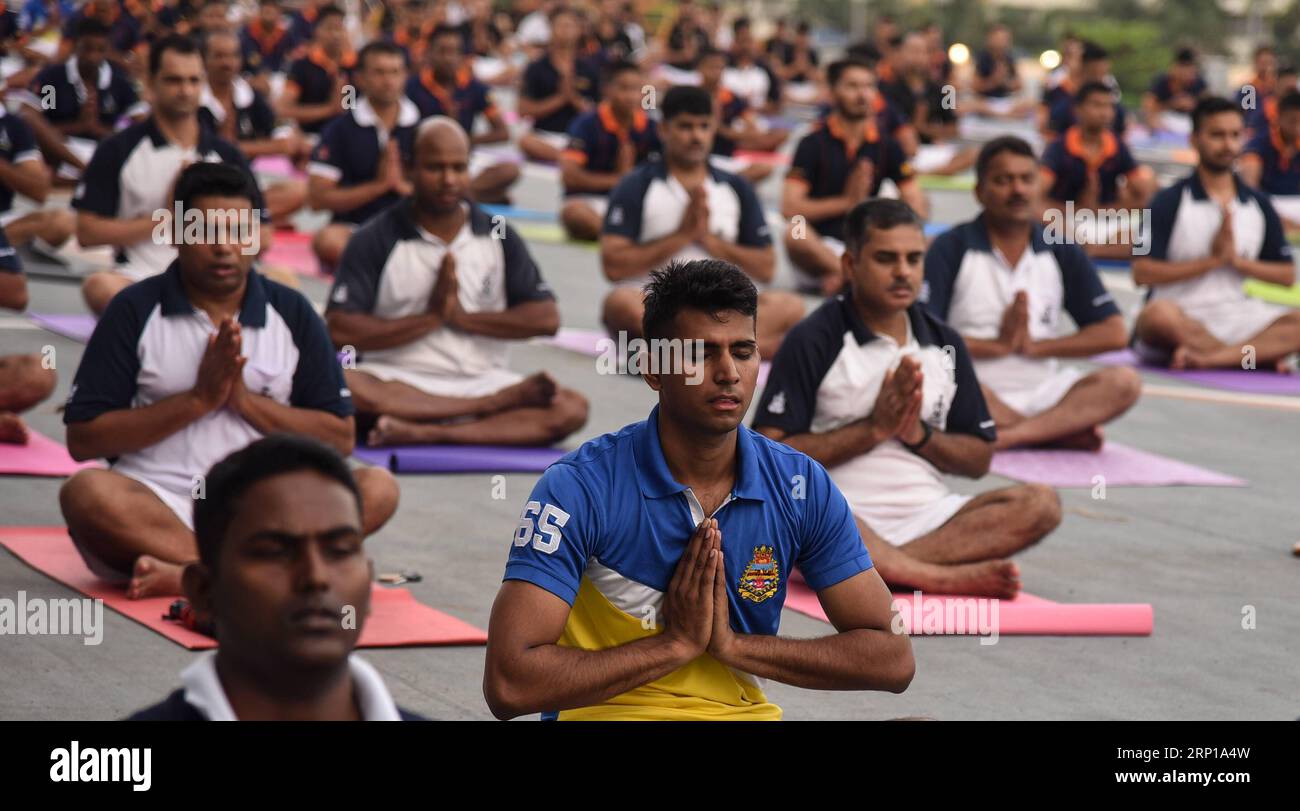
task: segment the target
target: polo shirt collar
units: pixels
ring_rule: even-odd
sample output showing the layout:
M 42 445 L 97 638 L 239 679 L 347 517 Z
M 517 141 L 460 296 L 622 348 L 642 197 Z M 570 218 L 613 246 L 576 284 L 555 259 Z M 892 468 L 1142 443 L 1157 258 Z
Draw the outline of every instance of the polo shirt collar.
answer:
M 85 98 L 86 89 L 81 75 L 77 56 L 73 54 L 65 63 L 68 82 L 77 90 L 79 98 Z M 96 79 L 98 90 L 106 90 L 111 86 L 112 68 L 110 63 L 106 60 L 99 65 Z
M 208 128 L 201 125 L 199 129 L 199 138 L 196 150 L 201 159 L 205 155 L 214 151 L 216 142 L 220 141 L 220 137 Z M 157 124 L 156 117 L 151 114 L 145 121 L 146 132 L 154 148 L 159 149 L 171 143 L 167 137 L 162 133 Z
M 413 197 L 409 197 L 404 202 L 392 209 L 400 239 L 413 239 L 422 238 L 415 214 Z M 472 200 L 462 200 L 461 205 L 468 208 L 467 222 L 474 236 L 487 236 L 491 234 L 493 223 L 493 216 Z
M 232 100 L 237 111 L 249 108 L 254 100 L 254 92 L 250 84 L 240 76 L 235 76 L 232 83 Z M 205 84 L 200 99 L 200 105 L 210 112 L 217 123 L 223 123 L 226 115 L 225 108 L 216 97 L 209 84 Z
M 827 133 L 833 138 L 844 144 L 847 151 L 847 142 L 844 123 L 838 114 L 832 111 L 823 118 L 823 124 Z M 879 134 L 874 115 L 877 110 L 873 109 L 873 114 L 867 116 L 864 127 L 864 138 L 863 143 L 874 143 L 879 140 Z M 882 96 L 876 96 L 881 100 L 875 103 L 883 110 L 884 101 Z
M 689 489 L 675 480 L 668 468 L 661 445 L 658 427 L 659 408 L 657 404 L 647 420 L 639 426 L 633 450 L 637 463 L 636 473 L 642 494 L 646 497 L 657 499 L 684 492 Z M 755 442 L 748 429 L 742 424 L 737 427 L 737 466 L 735 483 L 732 490 L 733 497 L 754 500 L 765 500 Z
M 1199 201 L 1209 200 L 1209 196 L 1200 178 L 1198 170 L 1193 169 L 1186 181 L 1193 199 Z M 1249 195 L 1244 183 L 1240 179 L 1234 171 L 1233 178 L 1237 200 L 1243 204 L 1248 202 Z
M 605 130 L 622 138 L 628 134 L 616 118 L 611 106 L 608 102 L 601 102 L 597 108 L 599 121 Z M 639 134 L 645 130 L 648 124 L 648 118 L 644 110 L 638 109 L 634 111 L 632 129 Z
M 1068 128 L 1064 137 L 1064 147 L 1069 154 L 1083 161 L 1094 170 L 1118 153 L 1118 140 L 1112 131 L 1108 129 L 1102 131 L 1102 152 L 1098 159 L 1094 160 L 1083 144 L 1083 134 L 1081 129 L 1077 124 Z
M 161 298 L 161 312 L 164 317 L 179 315 L 191 315 L 195 309 L 189 299 L 182 282 L 179 267 L 179 259 L 173 261 L 163 275 Z M 246 288 L 238 320 L 242 326 L 260 328 L 266 326 L 266 314 L 267 298 L 265 286 L 259 273 L 250 269 L 246 283 Z
M 209 721 L 238 721 L 221 682 L 216 667 L 216 651 L 211 651 L 203 655 L 181 673 L 185 701 L 196 709 Z M 364 721 L 401 721 L 400 713 L 382 678 L 374 667 L 353 653 L 347 661 L 354 688 L 354 696 Z
M 845 319 L 859 345 L 864 345 L 880 337 L 865 324 L 856 308 L 849 292 L 841 292 L 836 298 L 844 312 Z M 938 336 L 929 321 L 920 302 L 915 302 L 907 309 L 907 315 L 913 336 L 920 346 L 936 344 Z
M 993 247 L 988 234 L 985 212 L 981 212 L 976 219 L 969 223 L 968 240 L 968 248 L 987 253 L 993 253 Z M 1051 248 L 1045 238 L 1045 226 L 1039 223 L 1035 223 L 1031 227 L 1030 249 L 1035 253 L 1048 252 Z
M 375 111 L 368 99 L 363 97 L 352 111 L 354 121 L 360 126 L 378 128 L 380 124 Z M 396 127 L 411 127 L 416 125 L 420 119 L 419 108 L 408 98 L 403 96 L 399 98 L 399 113 Z

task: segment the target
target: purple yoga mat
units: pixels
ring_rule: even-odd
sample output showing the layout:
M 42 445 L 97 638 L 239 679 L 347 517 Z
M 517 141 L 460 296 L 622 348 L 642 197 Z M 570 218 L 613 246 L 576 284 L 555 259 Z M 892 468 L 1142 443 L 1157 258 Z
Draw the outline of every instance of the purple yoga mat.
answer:
M 616 340 L 609 337 L 604 331 L 567 328 L 561 328 L 555 336 L 543 339 L 544 343 L 594 358 L 599 357 L 612 345 L 613 349 L 617 350 L 618 345 Z M 770 371 L 770 361 L 762 361 L 756 385 L 764 386 Z
M 1093 356 L 1089 360 L 1094 363 L 1109 366 L 1126 365 L 1211 388 L 1246 393 L 1276 395 L 1300 395 L 1300 374 L 1282 374 L 1265 370 L 1218 369 L 1214 370 L 1199 369 L 1178 371 L 1143 363 L 1131 349 L 1124 349 Z
M 33 312 L 29 314 L 30 319 L 43 328 L 56 334 L 84 343 L 88 342 L 90 336 L 96 324 L 96 318 L 89 314 L 42 314 Z
M 460 473 L 483 472 L 499 473 L 522 472 L 541 472 L 568 452 L 554 448 L 460 445 L 406 445 L 380 448 L 357 447 L 353 455 L 362 461 L 390 469 L 396 473 Z
M 996 452 L 992 458 L 991 472 L 1008 478 L 1058 487 L 1093 487 L 1095 476 L 1103 476 L 1106 486 L 1164 486 L 1181 485 L 1204 486 L 1247 486 L 1247 481 L 1180 461 L 1140 450 L 1112 441 L 1105 444 L 1099 453 L 1078 450 L 1020 449 Z

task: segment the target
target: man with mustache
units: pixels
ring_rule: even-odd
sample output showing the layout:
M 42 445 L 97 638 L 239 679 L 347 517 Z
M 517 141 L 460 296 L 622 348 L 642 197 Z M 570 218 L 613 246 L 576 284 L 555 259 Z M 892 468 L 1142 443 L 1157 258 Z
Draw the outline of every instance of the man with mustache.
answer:
M 361 494 L 344 458 L 327 446 L 298 436 L 276 435 L 259 440 L 219 462 L 207 474 L 207 498 L 194 501 L 194 525 L 200 559 L 185 568 L 184 590 L 199 620 L 214 627 L 221 647 L 203 655 L 181 673 L 182 686 L 161 703 L 135 713 L 129 721 L 372 721 L 425 720 L 396 706 L 378 671 L 354 653 L 368 615 L 374 563 L 365 555 Z
M 847 248 L 842 259 L 847 288 L 794 328 L 776 357 L 753 425 L 762 434 L 783 442 L 821 462 L 847 498 L 873 560 L 886 583 L 938 592 L 1013 597 L 1020 588 L 1018 567 L 1006 558 L 1041 539 L 1061 521 L 1057 494 L 1043 485 L 1016 485 L 971 497 L 950 492 L 942 474 L 979 478 L 988 472 L 996 434 L 962 337 L 916 302 L 923 276 L 924 238 L 918 216 L 900 200 L 877 199 L 855 206 L 846 219 Z
M 763 695 L 762 678 L 811 689 L 904 691 L 914 676 L 909 637 L 891 630 L 894 617 L 888 591 L 875 571 L 845 501 L 819 464 L 742 426 L 761 363 L 756 341 L 757 291 L 743 272 L 727 262 L 709 259 L 673 264 L 654 273 L 646 291 L 644 334 L 693 346 L 681 367 L 643 375 L 659 399 L 648 419 L 590 441 L 549 468 L 537 483 L 523 511 L 491 618 L 484 681 L 486 703 L 499 719 L 542 711 L 544 719 L 777 720 L 782 712 Z M 812 640 L 776 636 L 790 573 L 798 566 L 838 632 Z
M 1300 349 L 1300 311 L 1247 296 L 1242 285 L 1249 278 L 1289 287 L 1295 280 L 1295 267 L 1279 216 L 1266 194 L 1246 185 L 1232 170 L 1243 141 L 1243 117 L 1240 109 L 1227 99 L 1208 97 L 1195 106 L 1191 142 L 1198 155 L 1198 166 L 1188 177 L 1159 193 L 1152 202 L 1152 246 L 1149 255 L 1133 260 L 1133 281 L 1152 286 L 1148 301 L 1135 323 L 1136 349 L 1152 362 L 1167 362 L 1172 368 L 1284 368 L 1288 357 Z
M 1121 314 L 1081 246 L 1067 242 L 1051 243 L 1039 218 L 1040 166 L 1029 144 L 1013 135 L 987 142 L 977 159 L 975 196 L 984 210 L 975 220 L 956 226 L 935 240 L 925 258 L 925 291 L 922 296 L 928 309 L 959 332 L 969 348 L 990 411 L 997 424 L 996 448 L 1042 445 L 1099 451 L 1104 440 L 1101 426 L 1126 412 L 1140 396 L 1140 376 L 1130 367 L 1112 367 L 1086 374 L 1060 363 L 1060 359 L 1083 358 L 1124 347 L 1128 334 Z M 1078 328 L 1073 334 L 1060 334 L 1061 315 L 1067 312 Z

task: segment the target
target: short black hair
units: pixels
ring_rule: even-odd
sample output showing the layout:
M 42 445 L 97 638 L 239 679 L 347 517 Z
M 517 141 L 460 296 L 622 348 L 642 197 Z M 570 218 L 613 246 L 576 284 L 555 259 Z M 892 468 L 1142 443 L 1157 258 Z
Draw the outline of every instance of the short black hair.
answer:
M 1077 105 L 1085 102 L 1088 96 L 1097 93 L 1105 94 L 1109 98 L 1113 99 L 1114 94 L 1111 88 L 1104 83 L 1099 81 L 1090 81 L 1084 83 L 1075 94 L 1074 101 Z
M 345 12 L 337 5 L 330 4 L 323 6 L 317 8 L 317 15 L 312 27 L 313 33 L 326 20 L 335 16 L 346 19 Z
M 388 40 L 376 39 L 367 43 L 358 53 L 355 64 L 357 72 L 365 70 L 367 61 L 371 56 L 380 55 L 397 57 L 405 63 L 405 53 L 400 46 Z
M 680 311 L 690 309 L 705 312 L 712 315 L 729 310 L 757 318 L 758 292 L 752 281 L 735 265 L 719 258 L 687 261 L 674 261 L 650 274 L 650 282 L 645 286 L 642 331 L 647 338 L 666 338 L 673 322 Z
M 307 470 L 316 472 L 345 486 L 352 494 L 361 510 L 360 491 L 346 460 L 334 449 L 316 440 L 298 435 L 272 434 L 256 441 L 216 463 L 206 475 L 203 497 L 194 500 L 194 529 L 200 561 L 212 570 L 216 570 L 222 542 L 238 508 L 238 501 L 254 484 L 275 476 Z
M 1226 112 L 1234 112 L 1241 116 L 1242 111 L 1236 104 L 1225 98 L 1211 95 L 1201 98 L 1197 103 L 1192 112 L 1192 129 L 1194 133 L 1199 131 L 1207 118 Z
M 1037 160 L 1034 151 L 1028 142 L 1018 136 L 1004 135 L 987 142 L 980 150 L 976 163 L 976 170 L 977 184 L 982 183 L 985 178 L 992 160 L 1004 153 L 1010 153 L 1031 158 Z
M 192 37 L 178 34 L 170 34 L 161 38 L 152 44 L 149 55 L 149 77 L 157 76 L 161 66 L 163 56 L 167 51 L 184 55 L 195 55 L 203 58 L 197 43 Z
M 682 114 L 708 116 L 713 115 L 713 100 L 710 94 L 702 87 L 679 85 L 671 87 L 665 95 L 661 106 L 662 119 L 665 123 Z
M 611 83 L 621 74 L 627 72 L 641 73 L 641 68 L 635 63 L 625 59 L 618 59 L 607 64 L 601 69 L 600 84 L 602 90 Z
M 256 182 L 249 172 L 237 164 L 202 161 L 192 164 L 184 169 L 176 180 L 173 202 L 180 203 L 182 213 L 190 209 L 197 198 L 208 196 L 238 198 L 247 198 L 252 202 L 254 209 L 258 207 L 259 194 Z
M 750 18 L 746 16 L 739 16 L 733 22 L 732 27 L 733 33 L 738 33 L 743 30 L 747 30 L 751 29 L 752 25 Z
M 1083 44 L 1081 59 L 1083 63 L 1095 62 L 1105 60 L 1110 58 L 1110 54 L 1104 47 L 1097 43 L 1087 39 Z
M 1287 111 L 1300 109 L 1300 91 L 1295 90 L 1291 90 L 1282 95 L 1277 104 L 1277 112 L 1280 113 Z
M 847 213 L 845 221 L 845 247 L 852 254 L 856 256 L 865 244 L 869 242 L 871 229 L 887 230 L 901 226 L 910 226 L 920 229 L 924 228 L 922 220 L 908 204 L 898 199 L 884 198 L 873 198 L 859 203 Z
M 111 33 L 110 28 L 98 18 L 93 16 L 86 16 L 81 19 L 74 28 L 72 37 L 74 41 L 80 40 L 86 37 L 109 37 Z
M 1196 53 L 1191 47 L 1184 47 L 1177 51 L 1174 59 L 1175 63 L 1187 65 L 1196 63 Z
M 827 70 L 827 81 L 830 86 L 835 86 L 846 71 L 854 68 L 867 70 L 874 75 L 874 67 L 864 58 L 851 56 L 831 63 Z

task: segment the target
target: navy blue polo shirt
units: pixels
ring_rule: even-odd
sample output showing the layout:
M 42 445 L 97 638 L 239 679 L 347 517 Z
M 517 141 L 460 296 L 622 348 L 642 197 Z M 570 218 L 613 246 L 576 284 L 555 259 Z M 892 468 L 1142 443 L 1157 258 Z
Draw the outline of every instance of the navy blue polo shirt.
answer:
M 217 329 L 206 313 L 192 306 L 182 282 L 179 262 L 174 262 L 165 272 L 132 285 L 115 296 L 93 331 L 76 373 L 64 413 L 65 424 L 90 421 L 107 412 L 146 406 L 193 388 L 209 336 Z M 353 404 L 324 322 L 302 294 L 251 271 L 238 317 L 242 332 L 243 378 L 250 391 L 289 406 L 325 411 L 343 418 L 353 415 Z M 189 492 L 195 475 L 205 475 L 214 463 L 262 436 L 256 428 L 228 408 L 214 411 L 151 446 L 114 459 L 114 468 L 158 484 L 173 492 Z
M 405 90 L 406 94 L 415 104 L 422 119 L 437 115 L 449 116 L 457 120 L 466 133 L 472 133 L 475 120 L 480 114 L 490 118 L 499 114 L 488 86 L 474 76 L 468 64 L 458 71 L 452 86 L 446 87 L 438 81 L 431 68 L 425 67 L 419 73 L 408 78 Z
M 981 50 L 977 56 L 976 61 L 976 72 L 980 78 L 985 79 L 992 76 L 999 61 L 1007 66 L 1006 74 L 1008 78 L 1001 84 L 993 87 L 982 93 L 983 96 L 999 98 L 1006 97 L 1012 93 L 1011 80 L 1018 74 L 1013 54 L 1009 53 L 998 56 L 987 50 Z
M 913 169 L 897 140 L 881 134 L 874 121 L 868 121 L 863 140 L 855 154 L 850 155 L 838 117 L 833 114 L 823 119 L 798 144 L 786 179 L 799 181 L 809 185 L 809 198 L 818 199 L 838 196 L 843 193 L 845 183 L 856 161 L 865 159 L 873 165 L 874 171 L 869 197 L 877 196 L 882 180 L 890 179 L 900 186 L 913 180 Z M 843 216 L 811 222 L 820 235 L 843 239 Z
M 1057 134 L 1063 133 L 1077 122 L 1074 97 L 1072 93 L 1062 98 L 1056 99 L 1049 107 L 1048 129 Z M 1127 112 L 1116 93 L 1116 99 L 1114 103 L 1115 114 L 1111 126 L 1111 131 L 1122 138 L 1127 125 Z
M 321 48 L 315 47 L 310 50 L 307 55 L 294 61 L 290 66 L 285 85 L 291 84 L 298 88 L 298 103 L 302 105 L 317 105 L 332 101 L 335 79 L 341 69 L 344 74 L 344 82 L 350 82 L 355 65 L 355 54 L 346 54 L 341 65 L 336 63 L 327 56 Z M 314 122 L 301 124 L 302 131 L 310 133 L 320 133 L 333 119 L 324 119 Z
M 749 103 L 744 99 L 722 86 L 718 91 L 714 99 L 715 110 L 719 113 L 720 126 L 730 128 L 749 111 Z M 734 154 L 736 147 L 736 142 L 717 134 L 714 139 L 712 153 L 723 156 L 730 156 Z
M 315 5 L 309 6 L 305 4 L 300 8 L 292 11 L 289 16 L 290 31 L 297 40 L 304 43 L 311 41 L 313 36 L 316 22 L 318 15 L 318 11 Z
M 607 648 L 662 632 L 661 608 L 673 574 L 695 528 L 706 516 L 693 491 L 675 480 L 665 460 L 659 436 L 658 406 L 647 419 L 589 441 L 551 466 L 537 482 L 522 512 L 503 579 L 524 581 L 548 591 L 572 606 L 559 644 L 591 650 Z M 711 517 L 719 520 L 731 625 L 739 633 L 776 635 L 790 575 L 797 566 L 812 589 L 823 590 L 871 568 L 872 563 L 846 501 L 819 463 L 742 425 L 736 429 L 736 472 L 732 492 Z M 733 672 L 706 654 L 662 679 L 634 689 L 602 706 L 609 716 L 637 708 L 676 717 L 712 717 L 724 713 L 742 713 L 761 705 L 771 710 L 752 676 Z
M 377 119 L 368 99 L 363 98 L 353 110 L 332 120 L 321 134 L 320 141 L 313 151 L 308 171 L 310 175 L 320 176 L 336 181 L 340 187 L 353 186 L 375 180 L 383 148 Z M 410 166 L 413 153 L 415 130 L 420 120 L 420 114 L 414 103 L 403 96 L 400 100 L 398 120 L 394 130 L 386 136 L 397 139 L 403 163 Z M 398 193 L 392 190 L 360 207 L 346 212 L 334 212 L 333 221 L 359 224 L 401 199 Z
M 1280 132 L 1275 125 L 1256 133 L 1244 148 L 1242 161 L 1259 161 L 1262 169 L 1259 185 L 1259 189 L 1271 195 L 1300 195 L 1300 160 L 1297 160 L 1297 153 L 1300 149 L 1300 144 L 1284 144 Z
M 603 101 L 593 110 L 579 116 L 569 128 L 569 143 L 561 156 L 574 161 L 587 171 L 606 174 L 616 172 L 620 144 L 629 138 L 635 146 L 638 164 L 661 151 L 662 147 L 655 123 L 639 108 L 635 111 L 632 126 L 626 132 L 616 118 L 608 103 Z M 598 192 L 579 192 L 566 189 L 565 194 L 594 195 Z
M 265 30 L 260 19 L 255 19 L 239 31 L 244 72 L 256 74 L 266 71 L 273 72 L 281 72 L 288 66 L 289 56 L 302 42 L 294 34 L 289 24 L 282 22 L 270 31 Z
M 1103 132 L 1103 149 L 1099 156 L 1090 155 L 1083 146 L 1081 130 L 1072 126 L 1062 137 L 1050 143 L 1044 151 L 1041 166 L 1049 199 L 1060 201 L 1077 200 L 1087 184 L 1089 174 L 1095 172 L 1099 178 L 1100 189 L 1098 202 L 1103 205 L 1114 203 L 1118 198 L 1118 178 L 1129 176 L 1139 168 L 1125 143 L 1108 130 Z
M 1161 73 L 1152 81 L 1149 90 L 1160 102 L 1167 103 L 1176 95 L 1180 93 L 1186 93 L 1197 98 L 1206 92 L 1207 85 L 1203 77 L 1199 73 L 1187 87 L 1176 86 L 1171 77 L 1168 73 Z
M 521 93 L 524 97 L 538 101 L 552 97 L 559 91 L 560 75 L 551 60 L 548 53 L 527 65 L 522 80 Z M 594 61 L 577 57 L 574 64 L 574 86 L 581 95 L 592 103 L 597 102 L 600 82 L 599 70 Z M 566 103 L 563 107 L 533 122 L 534 129 L 558 133 L 566 133 L 570 125 L 580 112 L 575 106 Z
M 32 92 L 41 100 L 49 99 L 53 106 L 43 103 L 38 107 L 52 124 L 64 124 L 77 121 L 87 92 L 75 54 L 65 62 L 48 65 L 38 73 L 31 87 Z M 106 59 L 99 67 L 96 85 L 98 97 L 98 122 L 111 130 L 117 122 L 139 99 L 127 75 Z M 77 137 L 92 137 L 88 134 Z
M 246 80 L 238 76 L 234 79 L 232 92 L 235 118 L 234 130 L 238 141 L 267 139 L 272 137 L 276 123 L 276 116 L 272 107 L 263 95 L 255 90 Z M 205 86 L 200 102 L 198 115 L 202 125 L 216 132 L 221 132 L 227 112 L 224 107 L 211 92 L 210 86 Z
M 29 125 L 19 116 L 7 113 L 0 104 L 0 157 L 14 165 L 24 162 L 42 160 L 34 135 Z M 11 210 L 15 191 L 6 184 L 0 184 L 0 214 Z

